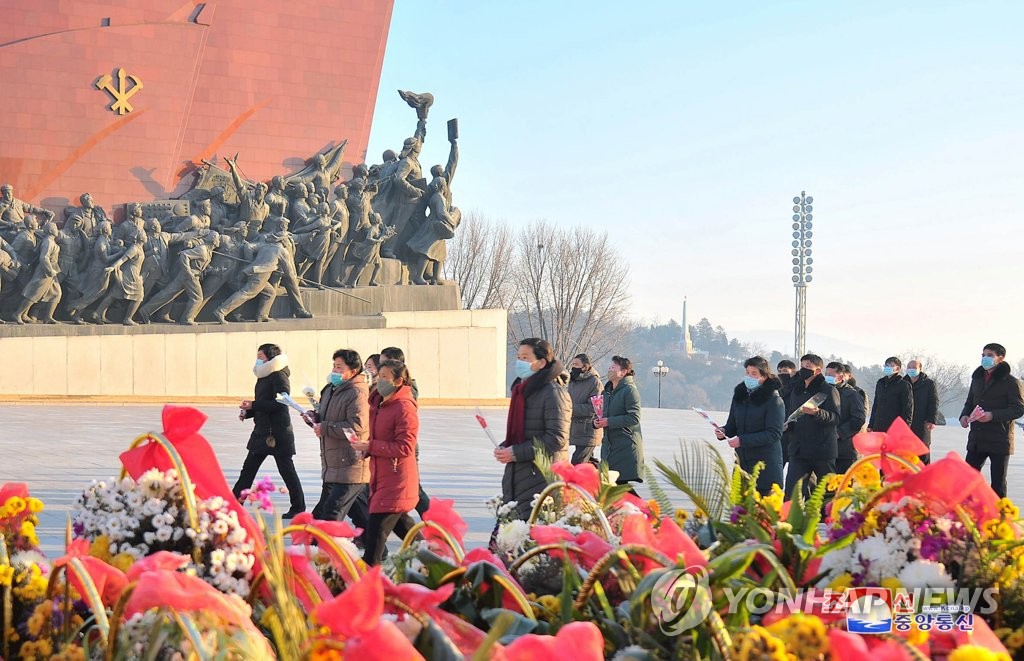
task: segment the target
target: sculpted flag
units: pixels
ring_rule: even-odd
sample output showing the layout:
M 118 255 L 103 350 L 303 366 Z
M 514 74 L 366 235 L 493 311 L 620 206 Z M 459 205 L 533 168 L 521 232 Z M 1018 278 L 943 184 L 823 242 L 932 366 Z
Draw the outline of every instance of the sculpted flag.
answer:
M 198 432 L 208 417 L 200 411 L 190 407 L 165 405 L 162 413 L 163 435 L 177 450 L 194 485 L 196 496 L 202 499 L 220 496 L 237 516 L 240 525 L 248 532 L 258 558 L 264 547 L 263 538 L 253 517 L 238 502 L 228 485 L 215 454 L 209 442 Z M 120 459 L 127 473 L 137 481 L 148 469 L 155 468 L 165 472 L 175 467 L 165 451 L 157 443 L 147 443 L 121 454 Z

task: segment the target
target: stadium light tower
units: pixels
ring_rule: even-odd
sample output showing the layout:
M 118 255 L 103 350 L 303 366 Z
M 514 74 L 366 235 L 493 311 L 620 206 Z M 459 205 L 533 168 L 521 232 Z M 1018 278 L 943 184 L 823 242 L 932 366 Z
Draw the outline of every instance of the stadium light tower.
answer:
M 807 286 L 812 280 L 813 265 L 812 250 L 812 242 L 813 198 L 802 191 L 800 196 L 793 198 L 792 251 L 792 280 L 796 293 L 795 320 L 795 349 L 794 358 L 798 360 L 806 353 L 806 324 Z

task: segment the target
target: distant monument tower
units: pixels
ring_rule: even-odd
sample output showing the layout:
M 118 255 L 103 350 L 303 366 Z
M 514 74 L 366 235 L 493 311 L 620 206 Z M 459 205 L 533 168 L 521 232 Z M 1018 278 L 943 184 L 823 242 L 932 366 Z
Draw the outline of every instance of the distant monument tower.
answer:
M 681 339 L 680 342 L 681 348 L 686 354 L 689 357 L 695 353 L 687 319 L 687 300 L 684 296 L 682 319 L 681 323 L 682 327 Z

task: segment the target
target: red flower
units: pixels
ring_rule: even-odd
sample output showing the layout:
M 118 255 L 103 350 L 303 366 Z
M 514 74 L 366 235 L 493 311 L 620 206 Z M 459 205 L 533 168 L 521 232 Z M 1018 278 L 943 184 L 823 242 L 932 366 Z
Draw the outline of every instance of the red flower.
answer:
M 505 566 L 503 561 L 485 547 L 479 547 L 471 550 L 466 553 L 460 566 L 468 566 L 477 562 L 488 562 L 505 571 Z
M 594 566 L 600 559 L 613 550 L 613 546 L 596 534 L 590 531 L 584 531 L 578 534 L 574 535 L 569 531 L 556 526 L 534 526 L 531 530 L 531 535 L 538 544 L 558 544 L 565 542 L 579 547 L 582 551 L 581 558 L 583 567 L 588 569 Z M 561 551 L 554 550 L 549 553 L 556 558 L 561 557 Z
M 342 593 L 333 599 L 317 605 L 313 612 L 314 619 L 328 628 L 334 636 L 344 641 L 346 658 L 376 658 L 419 659 L 423 658 L 393 622 L 381 618 L 384 611 L 384 580 L 378 567 L 374 567 L 357 582 L 351 585 Z
M 431 498 L 429 507 L 422 517 L 422 521 L 435 523 L 447 532 L 460 546 L 464 546 L 464 536 L 468 529 L 468 525 L 454 509 L 454 499 Z M 435 542 L 447 549 L 446 543 L 442 542 L 440 533 L 429 526 L 423 529 L 422 533 L 428 542 Z
M 678 525 L 672 518 L 663 517 L 658 532 L 654 532 L 648 519 L 642 515 L 633 514 L 624 518 L 621 539 L 623 544 L 641 544 L 652 548 L 665 555 L 678 565 L 706 567 L 708 563 L 707 559 L 694 541 Z M 655 562 L 647 559 L 644 563 L 647 571 L 658 566 Z
M 135 562 L 128 570 L 127 575 L 129 580 L 138 580 L 141 575 L 146 572 L 162 570 L 173 571 L 186 567 L 189 563 L 189 558 L 184 555 L 168 551 L 158 551 Z
M 567 461 L 561 461 L 552 465 L 552 471 L 568 484 L 572 484 L 577 485 L 594 497 L 597 495 L 600 489 L 600 475 L 596 467 L 592 464 L 588 462 L 577 465 L 574 465 Z
M 250 608 L 237 596 L 229 597 L 199 578 L 182 572 L 155 568 L 143 571 L 138 576 L 136 586 L 129 597 L 125 609 L 125 617 L 129 618 L 138 613 L 142 613 L 152 608 L 168 607 L 180 612 L 202 612 L 218 616 L 226 623 L 257 635 L 258 631 L 252 622 Z
M 289 586 L 306 611 L 310 612 L 316 605 L 305 586 L 300 585 L 300 580 L 304 580 L 309 587 L 318 595 L 321 601 L 332 599 L 332 594 L 318 571 L 302 548 L 290 546 L 285 549 L 285 558 L 289 562 L 294 573 L 289 582 Z
M 449 598 L 454 591 L 455 585 L 451 583 L 440 587 L 435 590 L 413 583 L 405 583 L 395 584 L 385 578 L 384 583 L 384 592 L 386 596 L 393 597 L 412 609 L 416 611 L 429 610 L 438 606 Z
M 29 491 L 26 483 L 18 483 L 6 482 L 0 488 L 0 506 L 6 503 L 10 498 L 15 497 L 26 499 L 29 497 Z
M 118 569 L 97 558 L 81 553 L 81 545 L 72 545 L 68 554 L 54 561 L 54 567 L 67 566 L 72 558 L 76 558 L 81 562 L 96 588 L 103 604 L 107 606 L 112 606 L 116 603 L 128 581 L 124 574 Z M 84 597 L 87 593 L 85 585 L 78 574 L 70 567 L 66 567 L 66 575 L 68 580 L 78 593 Z
M 832 658 L 836 661 L 861 661 L 870 657 L 874 661 L 912 661 L 912 657 L 908 653 L 899 643 L 893 640 L 884 640 L 871 636 L 865 636 L 851 633 L 838 629 L 830 629 L 828 633 L 831 649 Z
M 593 622 L 572 622 L 562 627 L 555 636 L 528 634 L 520 637 L 505 648 L 505 656 L 508 661 L 533 661 L 537 659 L 572 659 L 576 661 L 602 661 L 604 657 L 604 639 L 598 627 Z
M 352 539 L 359 535 L 363 531 L 352 527 L 347 521 L 331 521 L 314 519 L 311 513 L 307 512 L 298 513 L 291 521 L 289 525 L 308 525 L 319 529 L 331 537 L 336 537 Z M 293 541 L 297 544 L 309 544 L 312 538 L 309 533 L 302 531 L 295 531 L 291 533 Z
M 861 455 L 882 454 L 881 459 L 873 461 L 874 465 L 882 470 L 887 476 L 895 476 L 910 472 L 900 464 L 888 460 L 885 455 L 893 454 L 905 457 L 923 455 L 929 452 L 928 447 L 912 432 L 903 419 L 898 417 L 890 426 L 887 432 L 863 432 L 855 435 L 853 442 L 856 449 Z
M 210 443 L 198 432 L 208 417 L 200 411 L 190 407 L 166 405 L 162 411 L 163 435 L 177 450 L 194 485 L 196 496 L 202 499 L 219 496 L 225 500 L 228 508 L 236 513 L 240 524 L 248 533 L 255 546 L 256 556 L 260 556 L 263 549 L 263 538 L 255 521 L 246 509 L 238 503 L 226 481 L 222 470 Z M 138 480 L 143 473 L 152 468 L 166 471 L 174 467 L 166 452 L 155 443 L 147 443 L 121 454 L 120 459 L 125 469 L 133 479 Z
M 890 499 L 897 500 L 904 496 L 911 496 L 920 500 L 936 515 L 941 515 L 953 510 L 958 505 L 962 505 L 978 525 L 999 517 L 998 498 L 979 471 L 971 467 L 957 453 L 949 452 L 946 457 L 924 467 L 919 473 L 905 476 L 901 487 L 892 492 Z

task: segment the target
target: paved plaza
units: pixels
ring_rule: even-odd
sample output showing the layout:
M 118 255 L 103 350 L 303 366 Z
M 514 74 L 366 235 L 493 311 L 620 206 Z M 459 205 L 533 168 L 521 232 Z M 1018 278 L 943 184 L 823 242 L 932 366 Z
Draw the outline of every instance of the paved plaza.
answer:
M 160 406 L 60 405 L 21 405 L 0 405 L 0 481 L 27 481 L 33 495 L 45 501 L 39 532 L 46 552 L 52 554 L 62 551 L 65 525 L 74 499 L 91 480 L 117 476 L 120 466 L 117 457 L 137 436 L 151 430 L 160 431 Z M 470 547 L 485 544 L 494 521 L 483 503 L 500 492 L 502 466 L 493 460 L 491 444 L 478 425 L 472 409 L 426 408 L 421 410 L 421 479 L 430 496 L 452 499 L 471 528 L 466 542 Z M 710 426 L 692 411 L 644 409 L 642 423 L 647 459 L 658 458 L 670 463 L 681 438 L 714 439 Z M 239 422 L 237 407 L 213 405 L 199 407 L 210 417 L 202 432 L 212 444 L 230 484 L 236 479 L 245 455 L 245 445 L 252 427 L 251 421 Z M 307 510 L 315 505 L 321 486 L 318 445 L 311 431 L 293 414 L 297 448 L 296 465 L 306 493 Z M 935 429 L 932 456 L 942 456 L 950 450 L 963 452 L 967 432 L 958 426 Z M 1010 496 L 1019 502 L 1024 500 L 1024 485 L 1015 479 L 1021 472 L 1023 460 L 1018 454 L 1010 462 Z M 505 409 L 486 409 L 484 413 L 499 439 L 504 433 Z M 269 475 L 281 485 L 273 460 L 269 458 L 258 476 Z M 276 494 L 274 504 L 281 511 L 288 509 L 287 495 Z M 670 489 L 668 494 L 680 505 L 684 505 L 684 496 Z M 724 422 L 726 414 L 718 414 L 718 421 Z

